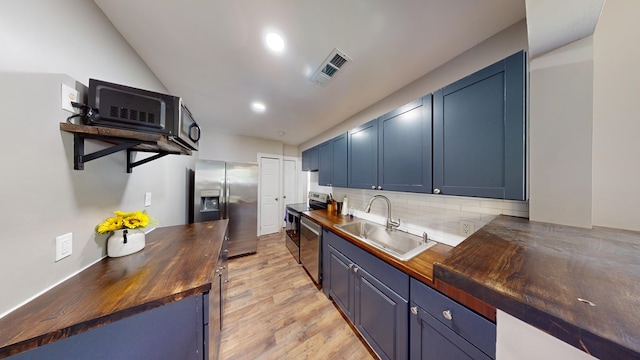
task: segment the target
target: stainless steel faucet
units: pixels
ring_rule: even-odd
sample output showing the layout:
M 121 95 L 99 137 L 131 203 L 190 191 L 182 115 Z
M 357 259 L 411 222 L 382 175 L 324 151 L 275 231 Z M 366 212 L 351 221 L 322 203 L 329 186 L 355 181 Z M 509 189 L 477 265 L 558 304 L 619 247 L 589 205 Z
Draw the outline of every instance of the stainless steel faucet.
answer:
M 391 205 L 390 201 L 386 196 L 382 195 L 374 195 L 369 201 L 364 211 L 367 213 L 369 213 L 371 209 L 372 204 L 375 199 L 380 198 L 385 200 L 387 204 L 387 217 L 386 226 L 387 230 L 392 230 L 400 225 L 400 219 L 397 220 L 399 221 L 394 221 L 391 217 Z

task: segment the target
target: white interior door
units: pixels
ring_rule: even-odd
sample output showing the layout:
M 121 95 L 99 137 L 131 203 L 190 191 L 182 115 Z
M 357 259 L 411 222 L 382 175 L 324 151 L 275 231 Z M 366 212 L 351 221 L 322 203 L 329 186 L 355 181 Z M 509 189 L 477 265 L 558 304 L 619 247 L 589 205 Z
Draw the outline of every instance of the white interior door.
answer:
M 294 158 L 285 158 L 283 161 L 283 187 L 282 194 L 283 192 L 282 212 L 284 212 L 284 208 L 287 204 L 291 204 L 300 202 L 297 197 L 297 160 Z
M 284 214 L 282 210 L 280 195 L 281 163 L 280 158 L 262 156 L 260 160 L 260 235 L 275 233 L 280 231 Z

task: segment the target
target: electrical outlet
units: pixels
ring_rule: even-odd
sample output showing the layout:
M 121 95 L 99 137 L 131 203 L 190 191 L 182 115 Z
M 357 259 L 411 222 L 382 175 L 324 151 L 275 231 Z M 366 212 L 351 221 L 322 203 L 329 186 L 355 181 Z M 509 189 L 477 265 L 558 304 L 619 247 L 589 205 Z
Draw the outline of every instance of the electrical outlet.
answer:
M 146 192 L 144 198 L 144 206 L 146 207 L 151 206 L 151 197 L 152 193 L 150 192 Z
M 74 113 L 77 111 L 71 104 L 71 102 L 78 102 L 78 98 L 79 96 L 78 91 L 70 87 L 65 84 L 61 84 L 61 109 Z
M 72 253 L 72 237 L 73 239 L 72 233 L 69 233 L 56 237 L 56 253 L 55 260 L 56 262 L 62 259 L 71 255 Z
M 473 222 L 469 221 L 461 221 L 460 223 L 460 227 L 459 229 L 460 235 L 467 236 L 471 235 L 474 231 L 475 225 Z

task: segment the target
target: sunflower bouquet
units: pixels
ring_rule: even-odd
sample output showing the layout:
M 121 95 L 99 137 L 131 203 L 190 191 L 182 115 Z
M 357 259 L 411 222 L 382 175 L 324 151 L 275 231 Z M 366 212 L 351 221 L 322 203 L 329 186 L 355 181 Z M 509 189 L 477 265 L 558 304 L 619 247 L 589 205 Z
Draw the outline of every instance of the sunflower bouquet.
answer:
M 114 211 L 115 215 L 105 220 L 96 226 L 96 232 L 103 234 L 122 229 L 137 229 L 144 228 L 157 221 L 147 214 L 146 211 L 141 211 L 125 212 L 118 210 Z

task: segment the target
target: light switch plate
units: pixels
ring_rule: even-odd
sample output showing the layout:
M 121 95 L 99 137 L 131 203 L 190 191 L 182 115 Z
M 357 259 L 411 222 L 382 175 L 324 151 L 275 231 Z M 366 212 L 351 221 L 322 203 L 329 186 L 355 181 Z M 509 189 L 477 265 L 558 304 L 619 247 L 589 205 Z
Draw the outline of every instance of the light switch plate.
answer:
M 145 204 L 144 206 L 146 207 L 151 206 L 151 192 L 146 192 L 145 195 L 144 200 Z
M 71 102 L 78 102 L 78 98 L 79 96 L 78 91 L 70 87 L 63 83 L 61 86 L 61 109 L 74 113 L 77 111 L 71 104 Z
M 68 233 L 63 235 L 56 237 L 56 253 L 55 260 L 56 262 L 62 259 L 71 255 L 72 253 L 72 237 L 73 239 L 72 233 Z

